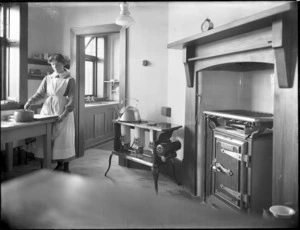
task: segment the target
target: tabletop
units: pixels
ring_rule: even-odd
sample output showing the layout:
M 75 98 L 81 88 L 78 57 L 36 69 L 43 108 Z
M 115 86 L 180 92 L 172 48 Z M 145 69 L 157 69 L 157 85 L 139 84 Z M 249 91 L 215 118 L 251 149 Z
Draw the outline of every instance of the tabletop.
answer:
M 42 124 L 49 123 L 56 121 L 57 116 L 52 116 L 44 119 L 42 118 L 36 119 L 30 122 L 17 122 L 13 119 L 9 119 L 8 121 L 1 121 L 1 131 L 3 131 L 15 129 L 22 127 L 29 127 Z
M 141 189 L 134 189 L 126 186 L 108 183 L 104 180 L 95 179 L 73 174 L 66 174 L 45 169 L 37 171 L 3 183 L 1 185 L 1 201 L 2 220 L 9 224 L 13 228 L 29 229 L 38 228 L 47 228 L 56 229 L 67 228 L 71 229 L 76 228 L 154 228 L 222 228 L 227 227 L 231 228 L 246 227 L 272 227 L 272 222 L 260 218 L 216 210 L 206 204 L 202 204 L 198 201 L 184 201 L 180 199 L 158 195 L 152 192 Z
M 113 120 L 114 123 L 116 123 L 129 126 L 145 129 L 149 130 L 160 131 L 164 132 L 169 131 L 176 130 L 182 127 L 183 126 L 175 124 L 164 122 L 146 121 L 146 120 L 139 122 L 126 122 L 117 120 Z

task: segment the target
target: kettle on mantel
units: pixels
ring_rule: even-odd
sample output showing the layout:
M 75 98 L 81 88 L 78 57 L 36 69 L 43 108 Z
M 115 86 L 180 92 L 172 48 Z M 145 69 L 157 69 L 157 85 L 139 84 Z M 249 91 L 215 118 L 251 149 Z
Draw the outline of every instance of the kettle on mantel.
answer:
M 134 122 L 138 123 L 141 122 L 140 114 L 137 108 L 138 102 L 138 100 L 133 98 L 128 98 L 126 99 L 121 101 L 121 104 L 124 104 L 124 105 L 119 111 L 117 108 L 118 115 L 118 119 L 119 121 L 128 122 Z M 132 99 L 136 101 L 136 106 L 129 106 L 131 105 L 125 106 L 125 105 L 125 101 L 129 100 Z

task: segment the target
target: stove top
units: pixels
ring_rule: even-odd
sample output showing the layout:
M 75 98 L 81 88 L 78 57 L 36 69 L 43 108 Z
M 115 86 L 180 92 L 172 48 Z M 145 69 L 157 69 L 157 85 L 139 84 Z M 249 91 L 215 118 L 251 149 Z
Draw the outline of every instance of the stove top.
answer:
M 273 114 L 247 110 L 217 110 L 213 111 L 204 111 L 205 114 L 223 118 L 229 118 L 229 119 L 245 121 L 252 122 L 272 122 L 273 120 Z

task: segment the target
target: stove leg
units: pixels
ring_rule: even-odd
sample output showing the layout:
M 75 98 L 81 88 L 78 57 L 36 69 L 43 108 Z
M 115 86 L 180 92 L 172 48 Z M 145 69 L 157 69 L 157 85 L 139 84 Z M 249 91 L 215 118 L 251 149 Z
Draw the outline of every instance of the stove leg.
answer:
M 158 181 L 159 171 L 157 166 L 154 166 L 151 168 L 152 172 L 154 181 L 155 189 L 156 194 L 158 194 Z
M 106 176 L 111 166 L 111 161 L 113 154 L 114 153 L 112 153 L 109 158 L 109 165 L 107 171 L 105 172 L 105 176 Z

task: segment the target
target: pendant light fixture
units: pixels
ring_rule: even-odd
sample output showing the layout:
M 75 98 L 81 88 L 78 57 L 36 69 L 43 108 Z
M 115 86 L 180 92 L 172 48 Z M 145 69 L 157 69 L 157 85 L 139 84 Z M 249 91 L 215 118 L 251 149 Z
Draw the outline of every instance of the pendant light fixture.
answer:
M 136 22 L 135 21 L 131 16 L 130 18 L 130 13 L 128 9 L 129 4 L 125 2 L 121 2 L 123 3 L 120 3 L 120 9 L 121 7 L 120 16 L 116 19 L 115 23 L 118 25 L 122 26 L 123 28 L 127 28 Z

